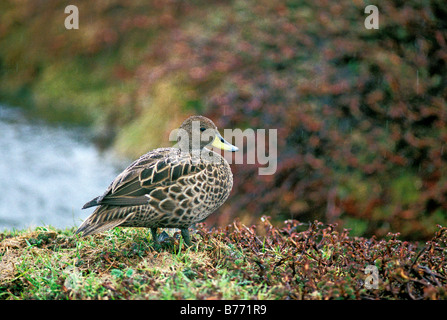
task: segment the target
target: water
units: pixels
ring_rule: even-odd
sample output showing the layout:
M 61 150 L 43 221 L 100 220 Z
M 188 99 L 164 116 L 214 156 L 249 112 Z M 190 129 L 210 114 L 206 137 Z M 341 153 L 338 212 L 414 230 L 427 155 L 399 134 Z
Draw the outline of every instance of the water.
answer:
M 115 158 L 110 154 L 99 152 L 80 128 L 73 128 L 69 129 L 29 120 L 17 109 L 0 105 L 0 231 L 50 225 L 59 228 L 66 228 L 79 225 L 94 209 L 81 210 L 84 203 L 103 193 L 113 179 L 123 168 L 123 161 Z

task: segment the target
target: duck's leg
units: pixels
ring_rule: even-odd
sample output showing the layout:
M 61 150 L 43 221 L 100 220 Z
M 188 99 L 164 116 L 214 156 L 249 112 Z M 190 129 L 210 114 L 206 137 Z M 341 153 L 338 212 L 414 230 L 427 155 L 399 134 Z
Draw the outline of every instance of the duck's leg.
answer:
M 157 228 L 150 228 L 152 236 L 152 238 L 154 243 L 154 247 L 157 251 L 160 247 L 160 244 L 158 240 L 157 232 Z
M 187 246 L 192 246 L 192 242 L 191 241 L 189 232 L 188 228 L 183 228 L 181 229 L 180 229 L 182 237 L 183 237 L 184 241 Z

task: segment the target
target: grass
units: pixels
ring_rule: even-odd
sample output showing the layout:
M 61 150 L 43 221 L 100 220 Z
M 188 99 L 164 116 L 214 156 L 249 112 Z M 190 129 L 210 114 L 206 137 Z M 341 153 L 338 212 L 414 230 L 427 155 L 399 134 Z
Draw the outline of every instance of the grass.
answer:
M 159 299 L 163 300 L 182 299 L 433 299 L 447 299 L 446 228 L 441 228 L 425 246 L 398 240 L 396 235 L 391 235 L 386 239 L 350 237 L 347 230 L 337 231 L 335 226 L 325 226 L 318 222 L 303 224 L 296 221 L 286 221 L 283 227 L 274 227 L 265 216 L 258 225 L 248 227 L 237 221 L 227 227 L 209 230 L 205 224 L 198 225 L 193 234 L 194 246 L 186 248 L 177 231 L 163 241 L 162 249 L 157 251 L 152 248 L 148 230 L 137 228 L 116 228 L 102 234 L 83 238 L 74 235 L 74 229 L 59 230 L 49 227 L 40 227 L 35 229 L 0 233 L 0 299 Z M 365 271 L 367 266 L 375 266 L 378 276 L 377 289 L 368 289 L 365 285 L 368 275 Z

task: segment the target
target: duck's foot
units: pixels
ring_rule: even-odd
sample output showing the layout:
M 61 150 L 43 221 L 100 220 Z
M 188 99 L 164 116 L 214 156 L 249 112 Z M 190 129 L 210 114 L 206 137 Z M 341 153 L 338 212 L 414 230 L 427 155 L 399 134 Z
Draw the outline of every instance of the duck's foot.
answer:
M 162 233 L 158 236 L 158 240 L 161 244 L 162 243 L 167 241 L 168 243 L 170 238 L 171 238 L 167 232 L 166 231 L 162 231 Z
M 151 228 L 152 237 L 153 241 L 153 245 L 152 245 L 155 250 L 158 251 L 161 249 L 163 244 L 166 245 L 167 240 L 171 238 L 170 237 L 164 230 L 158 237 L 157 233 L 157 228 Z M 192 246 L 192 244 L 190 234 L 188 228 L 182 228 L 184 229 L 180 229 L 182 237 L 186 246 L 188 247 Z

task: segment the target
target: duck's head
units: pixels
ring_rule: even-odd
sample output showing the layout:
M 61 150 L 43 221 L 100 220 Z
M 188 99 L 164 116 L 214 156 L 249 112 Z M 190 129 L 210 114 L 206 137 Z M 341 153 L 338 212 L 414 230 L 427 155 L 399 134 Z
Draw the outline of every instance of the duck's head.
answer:
M 234 152 L 239 150 L 237 147 L 231 144 L 224 139 L 219 132 L 215 124 L 208 118 L 201 116 L 191 116 L 184 121 L 177 132 L 177 139 L 180 150 L 201 150 L 207 146 L 213 146 L 220 149 Z

